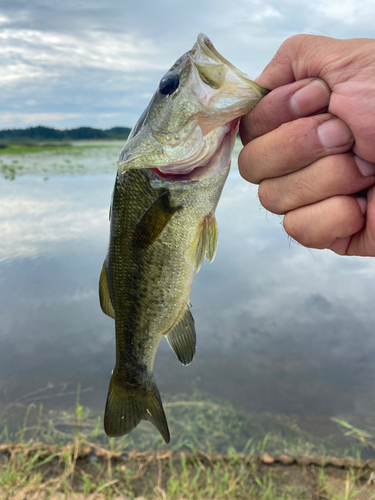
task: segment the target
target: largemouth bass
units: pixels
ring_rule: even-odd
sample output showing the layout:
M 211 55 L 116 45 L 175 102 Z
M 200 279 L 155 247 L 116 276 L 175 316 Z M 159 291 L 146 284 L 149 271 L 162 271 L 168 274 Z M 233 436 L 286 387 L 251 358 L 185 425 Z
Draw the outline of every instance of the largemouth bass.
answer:
M 117 175 L 110 212 L 111 227 L 109 247 L 100 278 L 100 303 L 104 312 L 115 319 L 116 341 L 116 363 L 110 383 L 104 419 L 105 432 L 110 436 L 119 436 L 130 432 L 142 419 L 153 423 L 167 443 L 171 438 L 159 393 L 153 375 L 153 364 L 160 340 L 165 336 L 180 362 L 186 365 L 192 361 L 196 350 L 196 332 L 190 309 L 189 296 L 194 274 L 198 272 L 205 257 L 211 262 L 215 255 L 218 236 L 215 210 L 229 171 L 231 155 L 238 128 L 239 118 L 250 111 L 268 91 L 262 88 L 224 59 L 205 35 L 200 34 L 195 45 L 176 62 L 161 80 L 152 100 L 134 127 L 119 158 Z

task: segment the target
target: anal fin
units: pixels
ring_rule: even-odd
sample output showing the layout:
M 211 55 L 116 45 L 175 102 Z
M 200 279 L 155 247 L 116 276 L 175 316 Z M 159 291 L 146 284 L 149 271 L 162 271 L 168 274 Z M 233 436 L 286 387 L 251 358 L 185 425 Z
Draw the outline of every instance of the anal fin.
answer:
M 174 327 L 166 336 L 169 344 L 179 360 L 183 365 L 187 365 L 191 363 L 196 351 L 196 336 L 194 320 L 188 305 L 187 305 L 179 321 Z
M 216 218 L 212 216 L 211 220 L 206 216 L 199 229 L 195 239 L 188 253 L 188 262 L 194 269 L 197 274 L 203 262 L 205 256 L 211 263 L 215 256 L 217 247 L 218 237 L 218 228 Z
M 115 319 L 115 312 L 111 301 L 108 284 L 108 281 L 105 262 L 104 262 L 101 273 L 99 283 L 99 292 L 100 304 L 103 312 L 114 319 Z

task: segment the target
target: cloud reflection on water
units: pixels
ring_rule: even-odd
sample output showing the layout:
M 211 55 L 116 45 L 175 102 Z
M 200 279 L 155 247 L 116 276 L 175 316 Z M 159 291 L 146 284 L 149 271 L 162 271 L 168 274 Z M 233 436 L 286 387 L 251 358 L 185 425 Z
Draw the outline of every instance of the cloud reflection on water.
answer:
M 220 234 L 218 252 L 214 263 L 210 265 L 206 262 L 194 281 L 191 297 L 197 327 L 198 347 L 196 359 L 188 369 L 181 367 L 165 342 L 161 343 L 156 362 L 155 375 L 161 390 L 176 391 L 187 390 L 194 379 L 200 375 L 202 388 L 228 399 L 242 407 L 259 411 L 321 412 L 352 411 L 365 414 L 375 409 L 372 399 L 375 372 L 373 327 L 375 318 L 373 300 L 375 259 L 339 257 L 327 251 L 310 251 L 290 241 L 282 229 L 280 217 L 268 214 L 258 206 L 255 187 L 244 182 L 235 171 L 230 174 L 217 214 Z M 100 312 L 97 294 L 97 282 L 108 241 L 108 208 L 113 182 L 113 175 L 55 177 L 46 183 L 35 177 L 1 182 L 1 292 L 0 311 L 2 320 L 0 376 L 4 387 L 11 381 L 40 380 L 80 381 L 84 377 L 107 382 L 114 362 L 114 323 Z

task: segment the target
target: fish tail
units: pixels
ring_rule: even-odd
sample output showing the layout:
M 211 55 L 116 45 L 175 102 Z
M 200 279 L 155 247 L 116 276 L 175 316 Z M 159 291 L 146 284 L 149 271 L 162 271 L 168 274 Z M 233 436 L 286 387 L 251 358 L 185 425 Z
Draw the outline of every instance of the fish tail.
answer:
M 157 428 L 166 443 L 169 443 L 170 437 L 168 426 L 159 393 L 152 373 L 142 388 L 136 388 L 126 385 L 116 375 L 116 371 L 114 371 L 110 383 L 105 412 L 104 421 L 104 428 L 107 435 L 112 437 L 121 436 L 128 433 L 132 430 L 139 424 L 141 420 L 148 420 Z

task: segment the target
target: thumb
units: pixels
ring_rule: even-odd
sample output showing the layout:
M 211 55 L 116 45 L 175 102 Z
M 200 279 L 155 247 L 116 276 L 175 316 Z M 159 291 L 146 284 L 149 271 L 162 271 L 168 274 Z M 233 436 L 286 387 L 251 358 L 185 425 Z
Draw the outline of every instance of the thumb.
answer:
M 336 61 L 341 55 L 345 56 L 345 51 L 342 40 L 322 36 L 312 35 L 296 35 L 286 40 L 281 46 L 273 58 L 256 81 L 260 85 L 272 90 L 276 88 L 304 78 L 318 77 L 324 79 L 328 83 L 324 77 L 328 66 Z

